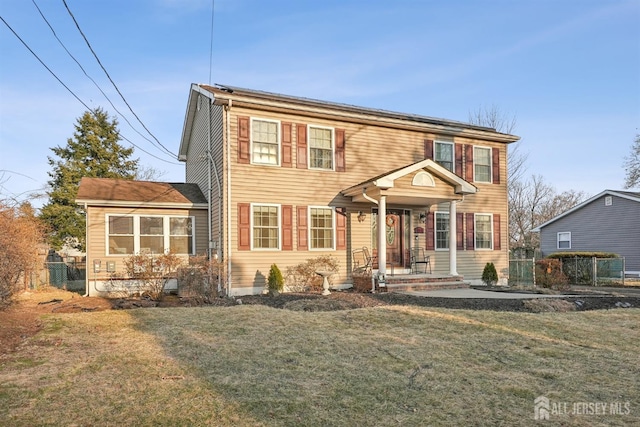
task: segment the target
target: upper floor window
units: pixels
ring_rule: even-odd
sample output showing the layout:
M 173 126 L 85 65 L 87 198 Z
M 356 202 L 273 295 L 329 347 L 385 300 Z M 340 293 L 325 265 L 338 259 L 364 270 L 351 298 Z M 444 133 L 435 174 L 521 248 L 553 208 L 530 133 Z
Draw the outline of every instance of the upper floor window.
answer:
M 435 212 L 435 237 L 436 241 L 435 248 L 438 249 L 449 249 L 449 213 L 445 212 Z
M 474 182 L 482 182 L 491 183 L 491 149 L 483 147 L 474 147 L 473 157 L 474 163 Z
M 557 235 L 557 249 L 571 249 L 571 232 L 558 232 Z
M 311 249 L 334 249 L 334 230 L 333 209 L 326 207 L 310 207 L 310 239 Z
M 434 161 L 450 171 L 454 172 L 454 147 L 453 143 L 435 141 L 435 146 Z
M 333 136 L 333 130 L 329 128 L 315 127 L 309 126 L 308 138 L 309 144 L 309 162 L 310 168 L 333 170 L 334 147 Z
M 279 238 L 280 230 L 279 223 L 279 206 L 275 205 L 252 205 L 252 213 L 253 225 L 252 229 L 253 239 L 253 249 L 279 249 Z
M 170 251 L 177 254 L 194 254 L 193 217 L 169 216 L 114 215 L 107 215 L 107 255 L 127 255 L 140 253 L 161 254 Z
M 252 119 L 251 125 L 252 145 L 252 162 L 258 164 L 279 165 L 279 145 L 278 122 L 260 119 Z
M 492 229 L 492 214 L 475 214 L 475 249 L 493 249 L 493 243 L 492 238 L 493 234 Z

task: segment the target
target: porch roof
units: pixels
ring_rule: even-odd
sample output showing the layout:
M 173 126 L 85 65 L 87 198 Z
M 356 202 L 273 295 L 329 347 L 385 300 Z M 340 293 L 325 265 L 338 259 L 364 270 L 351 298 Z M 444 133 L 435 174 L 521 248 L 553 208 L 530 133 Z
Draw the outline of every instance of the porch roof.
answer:
M 430 159 L 427 159 L 389 171 L 341 191 L 344 196 L 351 197 L 354 202 L 376 203 L 375 200 L 381 195 L 386 195 L 389 203 L 421 206 L 430 205 L 453 200 L 461 200 L 465 194 L 474 194 L 478 192 L 478 188 Z M 413 179 L 409 185 L 405 184 L 399 185 L 402 179 L 413 174 Z M 444 184 L 447 188 L 443 190 L 440 184 Z

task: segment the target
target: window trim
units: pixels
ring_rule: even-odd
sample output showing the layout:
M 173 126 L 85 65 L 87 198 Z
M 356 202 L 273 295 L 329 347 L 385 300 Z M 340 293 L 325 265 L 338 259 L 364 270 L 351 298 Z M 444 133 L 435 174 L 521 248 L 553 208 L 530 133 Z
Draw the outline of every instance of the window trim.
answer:
M 336 165 L 336 149 L 335 132 L 335 128 L 333 127 L 311 124 L 307 124 L 307 157 L 308 167 L 310 170 L 331 171 L 335 171 Z M 326 168 L 312 167 L 311 150 L 311 128 L 330 130 L 331 132 L 331 145 L 332 167 L 331 169 Z
M 307 211 L 308 225 L 307 229 L 308 241 L 308 251 L 336 251 L 336 211 L 335 207 L 328 206 L 312 205 L 307 207 Z M 313 247 L 312 224 L 311 209 L 329 209 L 331 212 L 332 218 L 332 247 L 328 248 L 319 248 Z
M 572 247 L 572 237 L 571 232 L 557 232 L 556 245 L 556 249 L 561 250 L 571 249 Z M 568 240 L 562 240 L 562 241 L 566 241 L 569 243 L 569 247 L 565 248 L 566 247 L 560 247 L 560 244 L 561 240 L 560 239 L 561 235 L 568 235 Z
M 473 145 L 473 176 L 474 182 L 490 184 L 493 183 L 493 151 L 491 147 Z M 476 176 L 476 165 L 481 165 L 477 161 L 478 157 L 476 154 L 476 149 L 488 150 L 489 154 L 488 161 L 489 170 L 488 177 L 488 181 L 479 181 Z
M 494 250 L 494 240 L 493 217 L 493 213 L 474 213 L 474 250 L 479 251 L 490 251 Z M 477 244 L 478 242 L 478 225 L 477 218 L 480 216 L 488 216 L 489 218 L 490 232 L 489 230 L 490 242 L 490 248 L 479 248 Z
M 433 161 L 437 163 L 441 166 L 448 170 L 445 166 L 441 165 L 436 158 L 437 154 L 437 145 L 439 144 L 443 144 L 450 145 L 451 147 L 452 158 L 451 163 L 452 167 L 451 172 L 455 173 L 456 154 L 455 153 L 455 143 L 450 141 L 436 140 L 434 141 L 433 152 Z
M 149 214 L 140 213 L 132 214 L 105 213 L 105 256 L 111 256 L 124 257 L 141 254 L 140 249 L 140 240 L 141 236 L 140 229 L 140 217 L 159 217 L 163 218 L 163 245 L 165 254 L 170 252 L 171 248 L 170 243 L 171 239 L 170 228 L 170 218 L 191 218 L 191 238 L 192 242 L 189 254 L 180 253 L 175 255 L 182 256 L 191 256 L 196 254 L 196 218 L 192 215 L 171 215 Z M 109 232 L 109 217 L 129 217 L 133 218 L 133 253 L 127 254 L 110 253 L 109 242 L 110 233 Z
M 280 167 L 282 162 L 282 157 L 281 153 L 282 149 L 282 138 L 281 121 L 276 119 L 265 118 L 259 117 L 250 117 L 249 142 L 250 164 L 254 165 L 274 167 Z M 258 162 L 254 160 L 254 153 L 253 149 L 254 143 L 254 136 L 253 132 L 254 126 L 254 121 L 258 121 L 274 123 L 276 124 L 277 140 L 277 149 L 276 151 L 277 161 L 275 164 L 269 163 Z
M 250 251 L 282 251 L 282 210 L 280 204 L 268 203 L 250 203 Z M 254 246 L 254 206 L 265 207 L 277 207 L 277 224 L 278 236 L 277 240 L 278 242 L 276 248 L 263 248 Z
M 449 251 L 450 233 L 450 229 L 447 229 L 447 236 L 446 240 L 447 246 L 446 248 L 438 247 L 438 216 L 446 215 L 448 219 L 447 224 L 448 228 L 450 227 L 450 223 L 449 212 L 441 211 L 436 211 L 434 214 L 434 249 L 437 251 Z

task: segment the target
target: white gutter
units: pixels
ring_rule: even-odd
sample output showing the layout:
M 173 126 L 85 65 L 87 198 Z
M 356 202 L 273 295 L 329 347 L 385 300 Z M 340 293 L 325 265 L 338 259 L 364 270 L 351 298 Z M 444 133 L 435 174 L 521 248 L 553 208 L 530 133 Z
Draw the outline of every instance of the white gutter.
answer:
M 379 202 L 366 194 L 366 187 L 363 187 L 362 192 L 362 196 L 367 200 L 377 205 L 379 204 Z
M 229 99 L 228 105 L 224 107 L 226 112 L 226 123 L 227 127 L 226 132 L 226 143 L 224 146 L 227 152 L 226 154 L 227 160 L 226 164 L 227 170 L 227 182 L 226 186 L 227 192 L 227 274 L 227 297 L 231 296 L 231 217 L 231 178 L 230 133 L 230 110 L 232 106 L 232 100 Z

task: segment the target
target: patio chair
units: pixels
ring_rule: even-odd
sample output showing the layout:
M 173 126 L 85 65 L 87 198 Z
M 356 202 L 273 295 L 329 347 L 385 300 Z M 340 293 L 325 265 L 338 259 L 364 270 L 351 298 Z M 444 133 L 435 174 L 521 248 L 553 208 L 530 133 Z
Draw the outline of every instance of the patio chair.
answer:
M 425 254 L 424 248 L 416 247 L 411 249 L 411 273 L 418 273 L 418 265 L 424 265 L 424 274 L 428 273 L 427 272 L 427 266 L 430 274 L 432 273 L 430 261 L 430 256 Z
M 358 273 L 371 273 L 372 265 L 372 258 L 367 247 L 361 247 L 363 248 L 356 249 L 352 251 L 353 267 L 353 272 Z

